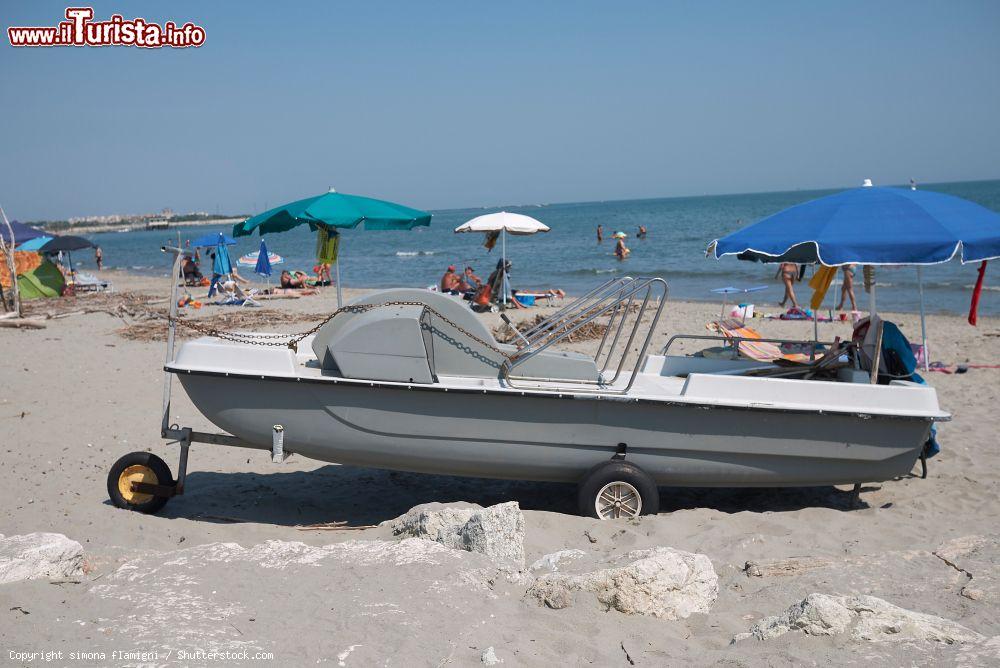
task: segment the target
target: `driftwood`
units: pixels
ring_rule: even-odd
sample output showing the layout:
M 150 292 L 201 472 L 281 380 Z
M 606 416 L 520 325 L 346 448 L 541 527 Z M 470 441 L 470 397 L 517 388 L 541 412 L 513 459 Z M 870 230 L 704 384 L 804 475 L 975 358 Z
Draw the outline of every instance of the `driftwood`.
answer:
M 311 524 L 312 525 L 297 525 L 295 528 L 300 531 L 345 531 L 362 530 L 376 527 L 376 525 L 358 525 L 354 526 L 348 525 L 346 521 L 334 521 L 334 522 Z
M 7 318 L 5 319 L 0 319 L 0 328 L 37 329 L 42 329 L 46 328 L 46 324 L 40 320 L 21 318 Z

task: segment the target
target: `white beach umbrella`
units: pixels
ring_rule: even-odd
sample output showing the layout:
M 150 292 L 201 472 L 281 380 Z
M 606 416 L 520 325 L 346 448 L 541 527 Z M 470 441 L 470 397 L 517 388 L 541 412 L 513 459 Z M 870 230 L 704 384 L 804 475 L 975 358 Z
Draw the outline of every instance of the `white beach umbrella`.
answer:
M 548 232 L 550 228 L 534 218 L 524 215 L 503 211 L 495 213 L 482 215 L 468 221 L 455 229 L 456 233 L 476 232 L 489 234 L 497 232 L 501 233 L 501 259 L 503 270 L 503 283 L 502 290 L 504 304 L 508 301 L 509 288 L 507 284 L 506 265 L 506 234 L 523 235 L 530 235 L 540 232 Z
M 534 218 L 524 215 L 502 211 L 495 213 L 482 215 L 468 221 L 455 229 L 455 233 L 474 232 L 488 233 L 500 231 L 516 235 L 528 235 L 540 232 L 548 232 L 550 228 Z

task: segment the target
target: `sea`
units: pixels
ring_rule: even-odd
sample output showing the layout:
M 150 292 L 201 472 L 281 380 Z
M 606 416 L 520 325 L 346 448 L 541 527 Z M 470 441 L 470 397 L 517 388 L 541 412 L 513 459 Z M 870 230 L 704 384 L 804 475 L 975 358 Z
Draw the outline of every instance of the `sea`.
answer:
M 670 299 L 722 302 L 713 289 L 730 286 L 740 288 L 767 286 L 765 290 L 739 297 L 737 301 L 757 303 L 774 312 L 783 292 L 773 266 L 740 261 L 730 256 L 719 261 L 705 256 L 709 242 L 790 206 L 838 191 L 834 190 L 799 191 L 568 203 L 543 203 L 434 211 L 431 226 L 407 231 L 344 230 L 341 242 L 341 279 L 345 287 L 366 288 L 431 285 L 437 283 L 448 265 L 469 266 L 484 280 L 500 259 L 500 244 L 488 252 L 481 234 L 456 234 L 453 229 L 477 215 L 503 210 L 530 215 L 550 227 L 551 232 L 529 236 L 507 236 L 506 253 L 512 263 L 511 280 L 513 287 L 524 290 L 561 288 L 571 295 L 580 294 L 615 276 L 660 276 L 667 281 Z M 169 276 L 169 259 L 159 247 L 217 231 L 231 234 L 231 227 L 191 226 L 158 231 L 107 232 L 87 236 L 102 247 L 106 267 L 156 275 Z M 925 304 L 928 313 L 967 313 L 978 265 L 953 262 L 923 268 Z M 914 312 L 920 307 L 916 268 L 878 268 L 879 309 Z M 265 237 L 269 250 L 285 258 L 275 269 L 300 269 L 311 274 L 315 249 L 314 234 L 305 227 Z M 921 184 L 919 188 L 957 195 L 1000 212 L 1000 180 Z M 981 314 L 1000 315 L 1000 268 L 989 267 L 979 309 Z M 622 262 L 614 256 L 613 232 L 625 232 L 632 255 Z M 260 237 L 240 238 L 231 251 L 233 258 L 258 249 Z M 89 253 L 79 252 L 72 257 L 75 265 L 93 269 L 94 259 Z M 866 308 L 867 298 L 860 286 L 856 288 L 860 308 Z M 267 280 L 244 268 L 240 273 L 263 284 Z M 810 292 L 804 280 L 797 292 L 805 303 Z M 596 226 L 603 225 L 605 240 L 597 243 Z M 640 224 L 648 229 L 645 239 L 635 237 Z M 826 307 L 834 305 L 828 294 Z

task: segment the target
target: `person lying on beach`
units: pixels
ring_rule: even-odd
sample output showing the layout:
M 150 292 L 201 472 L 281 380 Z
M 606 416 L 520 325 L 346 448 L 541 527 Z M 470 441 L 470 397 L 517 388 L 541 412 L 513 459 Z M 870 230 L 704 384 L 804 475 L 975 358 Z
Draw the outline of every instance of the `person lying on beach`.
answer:
M 460 277 L 456 274 L 456 269 L 454 265 L 449 265 L 440 282 L 440 291 L 443 293 L 457 295 L 460 291 L 461 281 Z
M 238 283 L 245 285 L 249 285 L 250 281 L 239 274 L 234 263 L 234 265 L 231 268 L 230 276 Z
M 558 298 L 561 299 L 565 298 L 565 291 L 557 289 L 539 290 L 511 290 L 512 298 L 515 308 L 527 308 L 536 305 L 537 300 Z
M 303 289 L 307 287 L 307 283 L 306 282 L 307 276 L 304 272 L 298 271 L 294 272 L 294 276 L 289 270 L 283 270 L 280 276 L 280 287 L 286 289 Z

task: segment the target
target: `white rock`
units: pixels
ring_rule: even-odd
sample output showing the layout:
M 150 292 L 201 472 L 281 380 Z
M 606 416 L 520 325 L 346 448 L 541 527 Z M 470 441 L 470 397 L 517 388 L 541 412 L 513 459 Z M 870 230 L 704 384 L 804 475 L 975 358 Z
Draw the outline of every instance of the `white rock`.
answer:
M 495 649 L 491 646 L 481 653 L 481 662 L 484 664 L 489 666 L 496 665 L 503 663 L 503 660 L 496 656 Z
M 736 642 L 752 637 L 762 640 L 773 638 L 797 629 L 809 635 L 839 635 L 849 631 L 853 639 L 871 641 L 930 641 L 950 644 L 982 640 L 981 635 L 944 618 L 903 609 L 877 597 L 869 596 L 836 596 L 814 593 L 802 601 L 791 606 L 781 615 L 764 618 L 752 626 L 749 632 L 737 635 L 732 642 Z
M 560 562 L 574 561 L 587 555 L 583 550 L 575 549 L 567 549 L 544 555 L 533 563 L 529 568 L 532 571 L 544 571 L 553 572 L 558 571 Z
M 557 572 L 540 576 L 528 591 L 528 595 L 553 608 L 549 601 L 560 590 L 593 592 L 604 605 L 626 614 L 639 614 L 674 620 L 688 617 L 693 613 L 707 613 L 718 596 L 718 579 L 710 560 L 704 555 L 685 552 L 665 547 L 631 552 L 612 563 L 611 567 L 587 573 L 573 574 Z
M 0 585 L 18 581 L 44 578 L 53 579 L 82 575 L 83 549 L 79 543 L 57 533 L 32 533 L 0 538 Z
M 485 554 L 499 564 L 520 569 L 524 567 L 524 518 L 517 502 L 508 502 L 485 508 L 474 507 L 466 508 L 416 508 L 389 523 L 395 535 L 403 535 L 436 541 L 450 548 Z

